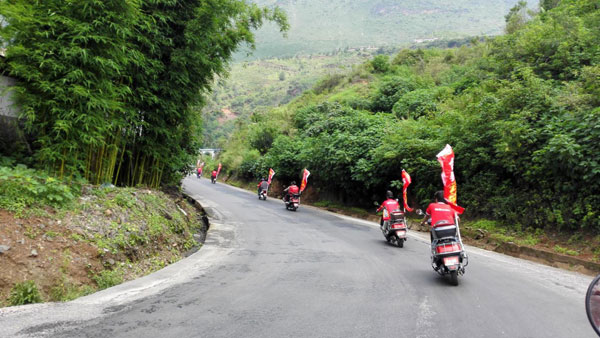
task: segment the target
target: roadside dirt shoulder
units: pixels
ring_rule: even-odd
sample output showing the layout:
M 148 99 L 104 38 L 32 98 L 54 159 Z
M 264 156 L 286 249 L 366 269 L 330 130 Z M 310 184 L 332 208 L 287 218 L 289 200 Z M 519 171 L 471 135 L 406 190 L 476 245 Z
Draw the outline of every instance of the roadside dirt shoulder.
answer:
M 169 194 L 148 189 L 88 187 L 76 203 L 67 210 L 48 209 L 43 212 L 37 211 L 35 215 L 19 217 L 0 208 L 0 262 L 3 272 L 0 276 L 0 306 L 12 305 L 16 301 L 14 293 L 15 286 L 26 281 L 33 281 L 41 296 L 42 301 L 66 301 L 151 273 L 190 254 L 198 249 L 203 241 L 208 227 L 206 217 L 201 207 L 181 194 Z

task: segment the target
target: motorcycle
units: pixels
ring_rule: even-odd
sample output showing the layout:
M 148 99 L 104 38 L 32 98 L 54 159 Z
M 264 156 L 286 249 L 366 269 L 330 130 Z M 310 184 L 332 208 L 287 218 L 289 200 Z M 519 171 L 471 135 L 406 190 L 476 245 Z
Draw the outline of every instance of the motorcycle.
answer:
M 214 176 L 211 177 L 211 182 L 212 184 L 216 184 L 216 177 Z
M 404 243 L 407 239 L 407 233 L 408 231 L 407 224 L 404 213 L 399 210 L 395 210 L 391 212 L 389 220 L 381 221 L 381 230 L 385 238 L 388 243 L 393 244 L 401 248 L 403 247 Z
M 465 274 L 465 268 L 468 264 L 468 257 L 464 249 L 460 233 L 458 217 L 455 214 L 454 224 L 438 224 L 430 230 L 432 238 L 431 247 L 431 262 L 432 268 L 442 276 L 446 275 L 450 275 L 450 281 L 452 285 L 458 285 L 458 276 Z M 423 215 L 422 211 L 419 210 L 417 213 Z M 427 224 L 431 225 L 431 220 L 429 219 Z
M 262 189 L 259 194 L 258 196 L 259 200 L 265 200 L 266 202 L 267 196 L 267 191 L 266 189 Z
M 197 179 L 200 179 L 201 177 L 201 172 L 197 172 Z
M 288 197 L 290 198 L 286 201 L 284 198 L 284 202 L 287 210 L 295 211 L 298 209 L 300 202 L 300 194 L 292 194 Z
M 598 336 L 600 336 L 600 274 L 590 283 L 586 295 L 585 305 L 586 303 L 586 312 L 591 325 Z

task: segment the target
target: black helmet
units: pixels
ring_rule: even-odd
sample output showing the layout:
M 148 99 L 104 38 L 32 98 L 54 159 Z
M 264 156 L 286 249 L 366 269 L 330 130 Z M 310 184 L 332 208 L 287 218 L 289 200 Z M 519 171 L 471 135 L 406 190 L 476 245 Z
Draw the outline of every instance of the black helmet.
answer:
M 438 201 L 439 202 L 445 202 L 444 191 L 440 190 L 441 191 L 436 191 L 434 195 L 434 199 Z
M 296 185 L 296 183 L 297 182 L 293 181 L 292 180 L 291 185 Z
M 390 199 L 392 199 L 394 196 L 393 192 L 389 190 L 387 191 L 386 192 L 386 197 Z

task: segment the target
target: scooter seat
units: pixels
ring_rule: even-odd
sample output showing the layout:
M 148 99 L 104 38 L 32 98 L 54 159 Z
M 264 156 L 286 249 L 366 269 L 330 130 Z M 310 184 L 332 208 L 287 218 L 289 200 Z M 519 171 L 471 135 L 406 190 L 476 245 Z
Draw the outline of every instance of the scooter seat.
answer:
M 456 237 L 457 232 L 457 228 L 456 225 L 448 225 L 444 226 L 440 226 L 433 228 L 432 234 L 433 234 L 434 239 L 440 239 L 450 237 Z

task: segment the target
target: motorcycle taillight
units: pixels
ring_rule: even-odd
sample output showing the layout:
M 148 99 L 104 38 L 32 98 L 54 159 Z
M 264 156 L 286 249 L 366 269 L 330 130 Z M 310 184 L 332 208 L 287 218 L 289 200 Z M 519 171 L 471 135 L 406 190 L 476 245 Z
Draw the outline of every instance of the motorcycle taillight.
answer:
M 437 246 L 436 248 L 436 252 L 439 254 L 449 253 L 454 252 L 461 251 L 461 247 L 459 243 L 448 243 L 446 244 L 442 244 Z
M 399 223 L 395 224 L 392 224 L 391 227 L 393 229 L 402 229 L 406 228 L 406 225 L 403 223 Z

